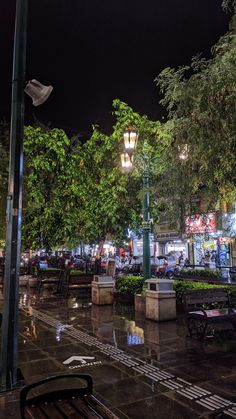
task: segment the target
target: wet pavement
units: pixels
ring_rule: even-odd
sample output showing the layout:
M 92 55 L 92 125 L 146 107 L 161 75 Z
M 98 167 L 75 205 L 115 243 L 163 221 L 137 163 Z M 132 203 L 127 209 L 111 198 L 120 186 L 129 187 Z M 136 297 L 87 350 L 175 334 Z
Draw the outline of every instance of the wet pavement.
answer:
M 20 287 L 19 316 L 18 363 L 27 384 L 57 373 L 74 372 L 89 373 L 94 379 L 94 395 L 115 413 L 119 418 L 156 418 L 160 419 L 179 418 L 236 418 L 236 335 L 229 324 L 224 324 L 224 330 L 206 339 L 204 343 L 193 340 L 188 337 L 183 315 L 178 314 L 177 321 L 159 323 L 145 319 L 143 315 L 135 312 L 133 306 L 117 304 L 113 306 L 92 306 L 89 294 L 82 293 L 63 299 L 54 295 L 50 289 L 42 289 L 40 297 L 33 288 Z M 0 418 L 19 419 L 19 390 L 0 394 Z M 0 312 L 2 308 L 2 295 L 0 294 Z

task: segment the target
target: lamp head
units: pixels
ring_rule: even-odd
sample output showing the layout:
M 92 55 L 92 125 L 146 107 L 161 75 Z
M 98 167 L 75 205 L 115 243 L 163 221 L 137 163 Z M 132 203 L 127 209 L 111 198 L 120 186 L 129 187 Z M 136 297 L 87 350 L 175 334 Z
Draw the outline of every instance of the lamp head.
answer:
M 54 87 L 50 86 L 45 86 L 35 79 L 29 80 L 24 90 L 28 95 L 32 98 L 34 106 L 38 106 L 42 104 L 47 100 L 51 93 Z

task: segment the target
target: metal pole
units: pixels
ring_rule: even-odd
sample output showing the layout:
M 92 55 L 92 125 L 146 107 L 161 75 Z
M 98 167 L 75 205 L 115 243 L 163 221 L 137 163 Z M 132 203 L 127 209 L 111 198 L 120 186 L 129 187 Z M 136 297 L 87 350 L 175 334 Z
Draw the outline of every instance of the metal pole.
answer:
M 16 7 L 15 28 L 13 62 L 12 89 L 11 127 L 10 132 L 10 153 L 9 170 L 7 212 L 6 256 L 5 263 L 4 286 L 4 299 L 1 350 L 1 391 L 11 390 L 16 385 L 18 380 L 17 367 L 17 338 L 18 316 L 18 300 L 19 280 L 21 235 L 22 203 L 23 158 L 23 141 L 24 119 L 24 90 L 26 58 L 27 7 L 27 0 L 17 0 Z
M 150 202 L 149 183 L 150 179 L 148 165 L 148 158 L 146 154 L 146 149 L 147 145 L 144 143 L 144 159 L 145 165 L 143 173 L 143 189 L 144 193 L 143 210 L 143 263 L 143 270 L 144 280 L 152 278 L 151 277 L 150 253 Z

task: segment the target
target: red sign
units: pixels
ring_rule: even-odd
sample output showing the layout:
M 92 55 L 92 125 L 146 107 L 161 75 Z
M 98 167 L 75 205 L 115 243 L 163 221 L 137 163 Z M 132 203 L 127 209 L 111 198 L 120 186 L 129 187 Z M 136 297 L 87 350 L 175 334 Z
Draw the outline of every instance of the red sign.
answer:
M 206 233 L 215 232 L 216 230 L 216 214 L 217 213 L 213 212 L 212 213 L 191 215 L 185 218 L 185 233 L 190 234 L 202 234 Z

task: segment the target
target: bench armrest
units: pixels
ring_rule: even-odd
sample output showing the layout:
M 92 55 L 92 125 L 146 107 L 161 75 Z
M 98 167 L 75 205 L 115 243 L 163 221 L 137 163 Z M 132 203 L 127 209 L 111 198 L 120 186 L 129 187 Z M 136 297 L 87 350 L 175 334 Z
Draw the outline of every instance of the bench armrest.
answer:
M 60 399 L 64 399 L 69 398 L 75 396 L 79 397 L 85 395 L 92 394 L 93 387 L 93 383 L 91 375 L 81 374 L 60 374 L 62 375 L 52 376 L 47 378 L 23 387 L 20 393 L 20 404 L 21 418 L 25 418 L 24 413 L 25 407 L 33 404 L 36 405 L 41 404 L 39 403 L 54 401 Z M 30 398 L 27 397 L 31 390 L 44 384 L 47 384 L 51 382 L 51 388 L 55 388 L 54 385 L 55 381 L 63 380 L 61 379 L 68 379 L 69 383 L 65 388 L 43 393 L 34 397 Z M 75 382 L 76 379 L 81 379 L 86 381 L 87 386 L 82 388 L 74 387 L 70 388 L 70 381 Z
M 202 313 L 205 318 L 207 318 L 207 315 L 205 310 L 201 307 L 191 307 L 193 308 L 189 308 L 187 311 L 187 315 L 190 315 L 192 312 L 193 314 L 198 312 Z

